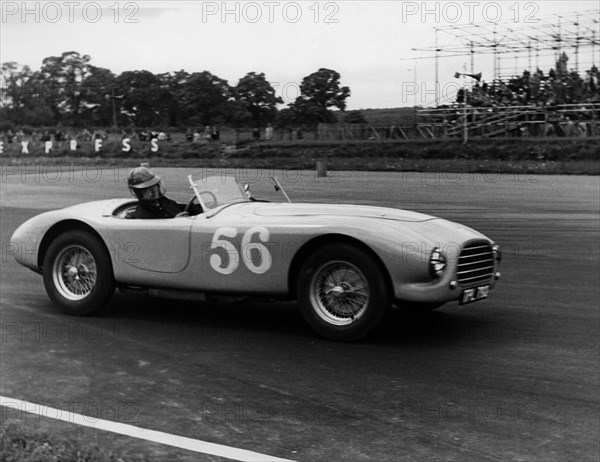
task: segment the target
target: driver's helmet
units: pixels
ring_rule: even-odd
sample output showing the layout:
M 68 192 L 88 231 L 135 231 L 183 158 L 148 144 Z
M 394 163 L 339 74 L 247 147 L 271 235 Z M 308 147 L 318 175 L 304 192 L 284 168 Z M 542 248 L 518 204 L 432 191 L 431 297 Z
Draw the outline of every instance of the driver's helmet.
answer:
M 161 177 L 157 175 L 148 168 L 143 166 L 132 169 L 129 173 L 127 181 L 130 192 L 141 201 L 150 201 L 157 200 L 165 194 L 165 189 L 163 185 Z

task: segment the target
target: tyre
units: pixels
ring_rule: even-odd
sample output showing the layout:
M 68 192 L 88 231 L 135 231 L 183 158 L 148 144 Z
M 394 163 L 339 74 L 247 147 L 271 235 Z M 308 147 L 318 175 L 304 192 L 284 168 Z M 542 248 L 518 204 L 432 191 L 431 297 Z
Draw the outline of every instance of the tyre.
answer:
M 111 259 L 103 244 L 99 239 L 87 232 L 78 230 L 67 232 L 58 236 L 48 247 L 43 264 L 43 278 L 46 291 L 50 299 L 65 314 L 80 316 L 88 315 L 95 312 L 105 305 L 113 294 L 115 287 Z
M 380 323 L 390 307 L 390 293 L 383 269 L 368 253 L 354 246 L 346 244 L 333 244 L 321 248 L 308 257 L 300 269 L 297 287 L 301 312 L 306 321 L 317 333 L 326 338 L 338 341 L 350 341 L 357 340 L 371 333 Z

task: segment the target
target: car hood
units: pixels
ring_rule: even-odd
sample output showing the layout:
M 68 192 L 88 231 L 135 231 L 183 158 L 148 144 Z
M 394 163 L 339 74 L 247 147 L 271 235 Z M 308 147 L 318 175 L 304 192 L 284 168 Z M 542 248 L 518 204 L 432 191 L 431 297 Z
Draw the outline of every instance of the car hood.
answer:
M 271 217 L 276 220 L 288 218 L 299 218 L 304 224 L 319 225 L 325 228 L 329 227 L 333 230 L 353 229 L 356 236 L 377 235 L 379 240 L 388 238 L 395 242 L 400 235 L 405 240 L 420 242 L 426 240 L 432 242 L 463 242 L 468 240 L 481 238 L 488 239 L 485 235 L 465 225 L 425 214 L 401 209 L 396 209 L 384 207 L 329 204 L 291 204 L 287 203 L 279 204 L 255 204 L 251 213 L 258 217 Z
M 422 213 L 384 207 L 351 205 L 339 204 L 300 204 L 284 203 L 282 204 L 266 204 L 254 210 L 255 215 L 267 217 L 298 217 L 321 216 L 383 219 L 407 222 L 423 222 L 435 219 L 436 218 Z

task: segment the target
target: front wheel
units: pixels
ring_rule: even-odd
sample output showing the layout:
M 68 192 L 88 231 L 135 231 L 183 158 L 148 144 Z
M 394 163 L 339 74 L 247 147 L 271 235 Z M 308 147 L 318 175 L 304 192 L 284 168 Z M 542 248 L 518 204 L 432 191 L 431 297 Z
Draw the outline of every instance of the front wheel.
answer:
M 319 249 L 307 259 L 300 270 L 298 284 L 298 297 L 303 316 L 310 326 L 323 337 L 339 341 L 350 341 L 357 340 L 367 335 L 377 327 L 390 307 L 389 291 L 384 272 L 378 263 L 366 252 L 354 246 L 343 244 L 332 244 Z
M 71 231 L 60 235 L 49 246 L 43 261 L 43 276 L 45 288 L 49 297 L 60 309 L 65 314 L 80 316 L 88 315 L 96 311 L 106 304 L 112 295 L 115 287 L 111 261 L 108 253 L 101 242 L 91 234 L 83 231 Z

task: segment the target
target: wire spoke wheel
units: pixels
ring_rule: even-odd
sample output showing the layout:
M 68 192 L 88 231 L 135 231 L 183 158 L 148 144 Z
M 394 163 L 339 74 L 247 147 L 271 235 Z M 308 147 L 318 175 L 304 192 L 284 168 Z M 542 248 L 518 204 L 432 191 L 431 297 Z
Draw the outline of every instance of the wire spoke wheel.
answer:
M 53 264 L 52 273 L 55 285 L 60 294 L 67 299 L 73 301 L 82 300 L 90 294 L 96 285 L 97 277 L 97 265 L 93 256 L 88 250 L 81 246 L 77 245 L 72 245 L 62 249 Z
M 93 313 L 105 306 L 114 292 L 115 283 L 110 256 L 104 244 L 99 238 L 84 230 L 72 230 L 60 234 L 50 243 L 43 258 L 43 273 L 44 285 L 50 298 L 63 313 L 76 316 L 85 316 Z
M 367 279 L 359 268 L 346 261 L 330 261 L 321 266 L 315 273 L 310 286 L 310 293 L 311 301 L 318 315 L 329 324 L 340 326 L 351 324 L 365 313 L 369 305 L 370 297 L 370 287 Z
M 296 290 L 301 312 L 305 320 L 319 335 L 330 340 L 347 342 L 358 340 L 372 333 L 380 324 L 390 307 L 391 291 L 387 272 L 374 255 L 365 249 L 349 243 L 334 242 L 317 247 L 306 258 L 299 270 Z

